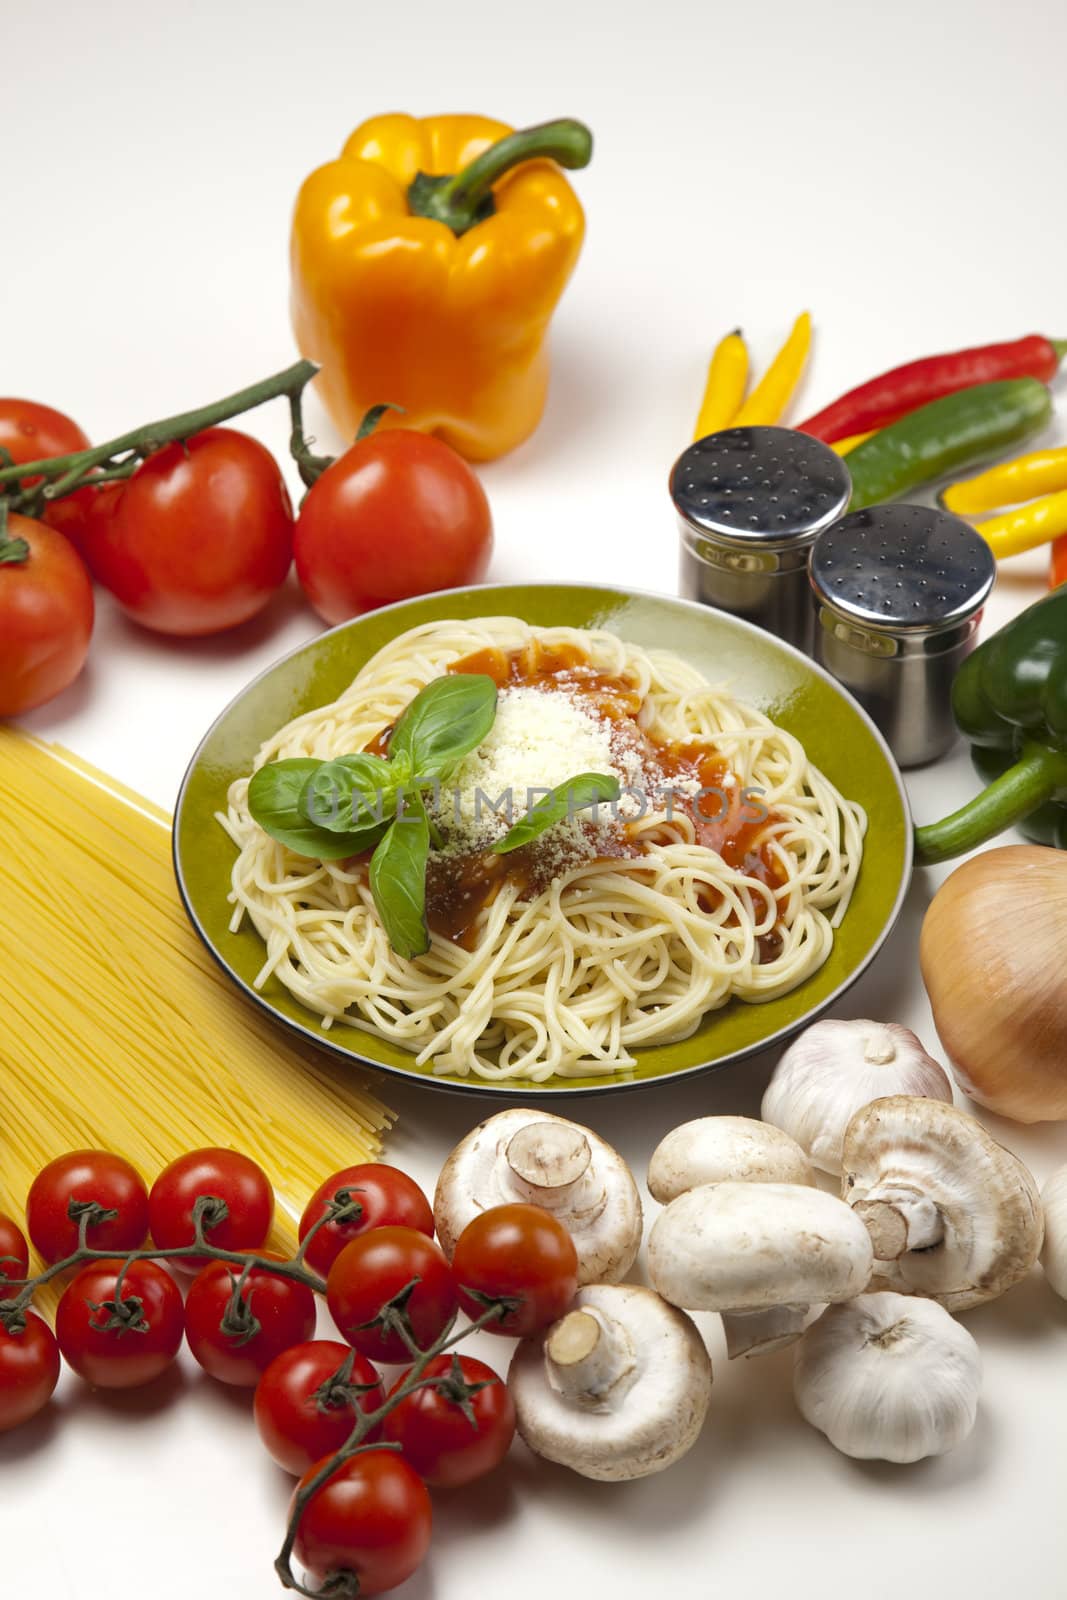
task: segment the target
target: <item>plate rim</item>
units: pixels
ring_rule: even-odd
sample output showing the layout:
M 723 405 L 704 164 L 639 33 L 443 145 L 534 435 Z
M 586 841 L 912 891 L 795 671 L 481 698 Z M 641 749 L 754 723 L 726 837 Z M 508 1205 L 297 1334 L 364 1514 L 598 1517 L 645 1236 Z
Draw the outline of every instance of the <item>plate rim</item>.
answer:
M 570 1099 L 649 1089 L 721 1070 L 780 1045 L 822 1016 L 848 992 L 876 959 L 899 921 L 914 875 L 914 822 L 901 770 L 881 730 L 847 688 L 820 663 L 795 646 L 742 617 L 699 601 L 647 589 L 595 581 L 497 582 L 460 589 L 441 589 L 395 601 L 337 624 L 282 653 L 240 688 L 210 723 L 190 756 L 176 795 L 171 826 L 171 855 L 177 888 L 185 913 L 199 940 L 232 984 L 276 1025 L 340 1061 L 405 1082 L 455 1094 L 494 1098 L 534 1095 Z M 741 1047 L 720 1058 L 683 1067 L 658 1076 L 588 1083 L 569 1088 L 554 1082 L 544 1085 L 525 1079 L 462 1079 L 415 1071 L 363 1056 L 350 1047 L 332 1044 L 327 1030 L 297 1021 L 278 1011 L 226 961 L 201 922 L 186 885 L 179 843 L 179 831 L 185 797 L 204 750 L 217 729 L 246 695 L 278 668 L 313 646 L 369 617 L 379 618 L 417 603 L 442 600 L 456 594 L 490 594 L 518 589 L 548 591 L 562 587 L 673 604 L 705 617 L 709 614 L 728 619 L 731 625 L 762 640 L 770 638 L 778 648 L 795 657 L 843 697 L 882 750 L 900 800 L 905 826 L 903 867 L 897 893 L 885 923 L 863 960 L 817 1007 L 754 1044 Z

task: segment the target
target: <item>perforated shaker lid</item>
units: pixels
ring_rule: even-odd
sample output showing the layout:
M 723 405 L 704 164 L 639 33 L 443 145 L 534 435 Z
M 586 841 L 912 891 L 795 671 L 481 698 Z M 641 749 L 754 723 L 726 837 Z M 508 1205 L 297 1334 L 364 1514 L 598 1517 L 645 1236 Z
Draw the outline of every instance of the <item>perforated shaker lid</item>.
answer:
M 930 508 L 907 504 L 886 504 L 851 513 L 819 535 L 811 553 L 811 582 L 817 596 L 839 613 L 866 626 L 891 632 L 934 629 L 964 621 L 983 605 L 995 583 L 995 560 L 987 543 L 962 519 Z
M 670 476 L 670 493 L 679 515 L 694 528 L 715 538 L 746 547 L 806 543 L 845 513 L 851 493 L 851 481 L 843 459 L 821 441 L 789 429 L 774 427 L 738 427 L 717 432 L 695 441 L 679 456 Z

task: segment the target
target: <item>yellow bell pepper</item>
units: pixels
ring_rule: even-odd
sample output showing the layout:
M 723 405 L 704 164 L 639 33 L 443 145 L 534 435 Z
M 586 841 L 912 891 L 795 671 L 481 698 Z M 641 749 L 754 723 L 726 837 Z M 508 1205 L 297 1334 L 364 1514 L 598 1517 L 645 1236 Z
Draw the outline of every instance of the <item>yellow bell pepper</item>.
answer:
M 748 353 L 741 331 L 737 329 L 726 336 L 717 345 L 710 361 L 705 389 L 693 436 L 696 440 L 731 426 L 744 401 L 749 366 Z
M 1056 447 L 1025 454 L 994 466 L 976 476 L 954 483 L 941 493 L 940 501 L 944 508 L 960 515 L 970 515 L 1025 501 L 1040 495 L 1067 490 L 1067 447 Z
M 1067 534 L 1067 489 L 1033 500 L 1011 511 L 976 524 L 976 530 L 987 541 L 997 559 L 1021 554 Z
M 435 432 L 470 460 L 491 460 L 521 443 L 538 426 L 549 382 L 545 338 L 550 318 L 580 252 L 585 227 L 582 207 L 559 167 L 583 167 L 591 157 L 592 137 L 582 124 L 565 119 L 515 133 L 506 124 L 475 116 L 415 117 L 392 113 L 363 122 L 349 138 L 340 158 L 318 168 L 304 183 L 297 199 L 291 237 L 292 315 L 299 350 L 322 368 L 317 383 L 341 433 L 352 437 L 369 407 L 386 400 L 404 411 L 388 413 L 381 424 Z
M 797 319 L 787 339 L 762 378 L 748 397 L 734 421 L 734 426 L 759 425 L 773 425 L 779 422 L 802 374 L 811 344 L 812 326 L 810 314 L 804 311 Z

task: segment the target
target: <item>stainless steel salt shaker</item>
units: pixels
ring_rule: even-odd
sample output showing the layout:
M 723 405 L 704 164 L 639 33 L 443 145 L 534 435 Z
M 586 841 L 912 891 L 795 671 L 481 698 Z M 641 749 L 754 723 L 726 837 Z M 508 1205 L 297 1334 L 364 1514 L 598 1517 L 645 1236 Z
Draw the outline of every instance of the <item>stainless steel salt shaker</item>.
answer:
M 982 610 L 995 581 L 995 561 L 988 545 L 964 520 L 936 510 L 909 504 L 885 504 L 852 513 L 818 536 L 811 553 L 811 580 L 817 616 L 815 657 L 856 696 L 882 731 L 901 767 L 913 767 L 935 760 L 948 750 L 957 735 L 951 712 L 951 684 L 959 666 L 975 644 Z
M 822 442 L 789 429 L 774 427 L 738 427 L 717 432 L 695 441 L 679 456 L 670 476 L 670 493 L 681 523 L 680 591 L 682 595 L 743 617 L 810 653 L 814 627 L 807 570 L 809 551 L 817 534 L 844 514 L 851 494 L 851 481 L 843 459 Z

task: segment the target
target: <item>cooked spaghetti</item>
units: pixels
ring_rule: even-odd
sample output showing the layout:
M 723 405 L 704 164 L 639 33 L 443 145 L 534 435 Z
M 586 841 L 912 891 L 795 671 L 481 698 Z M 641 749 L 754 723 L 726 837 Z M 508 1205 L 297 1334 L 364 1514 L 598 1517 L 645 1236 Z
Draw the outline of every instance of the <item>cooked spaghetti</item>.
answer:
M 323 862 L 297 855 L 265 833 L 249 814 L 246 778 L 232 784 L 224 823 L 238 849 L 231 885 L 235 929 L 247 914 L 267 947 L 259 984 L 273 974 L 327 1027 L 341 1018 L 413 1052 L 437 1073 L 529 1080 L 620 1072 L 633 1063 L 633 1049 L 688 1037 L 708 1013 L 734 1000 L 757 1002 L 786 994 L 823 965 L 860 869 L 865 818 L 808 760 L 799 741 L 672 654 L 640 649 L 607 632 L 531 627 L 511 617 L 430 623 L 399 636 L 369 661 L 337 701 L 295 719 L 264 745 L 256 762 L 387 750 L 389 728 L 422 687 L 449 671 L 488 673 L 498 684 L 497 720 L 486 742 L 450 777 L 447 794 L 433 801 L 441 836 L 426 873 L 430 951 L 412 962 L 393 952 L 373 903 L 365 857 Z M 493 806 L 506 786 L 514 815 L 535 803 L 531 790 L 551 788 L 588 769 L 615 774 L 624 788 L 620 803 L 562 821 L 533 843 L 504 856 L 488 850 L 507 825 Z

